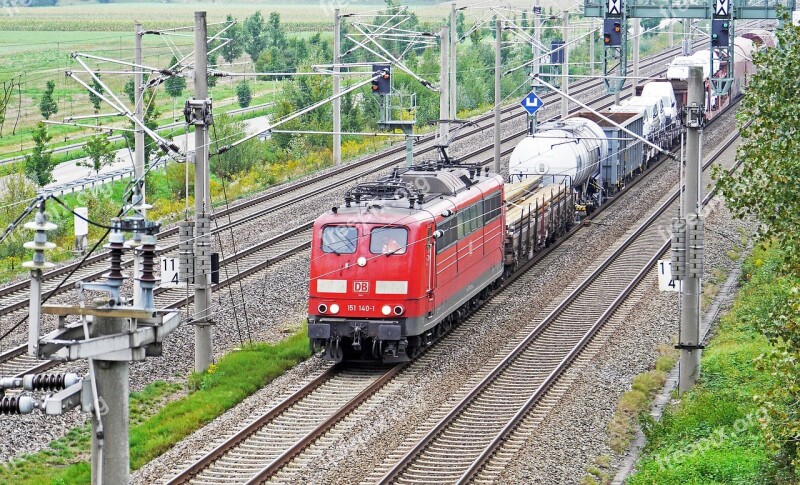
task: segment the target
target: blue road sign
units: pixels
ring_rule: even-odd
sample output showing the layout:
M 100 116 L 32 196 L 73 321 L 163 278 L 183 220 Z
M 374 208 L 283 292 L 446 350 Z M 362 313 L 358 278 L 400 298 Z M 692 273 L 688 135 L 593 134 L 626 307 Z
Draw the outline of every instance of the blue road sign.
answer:
M 531 116 L 542 107 L 543 103 L 539 97 L 533 92 L 531 92 L 524 98 L 522 100 L 520 104 Z

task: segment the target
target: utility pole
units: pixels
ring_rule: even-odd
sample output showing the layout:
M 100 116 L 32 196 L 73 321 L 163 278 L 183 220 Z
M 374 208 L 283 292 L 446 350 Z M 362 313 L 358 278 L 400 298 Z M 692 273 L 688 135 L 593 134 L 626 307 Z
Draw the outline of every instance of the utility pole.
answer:
M 562 83 L 561 88 L 564 93 L 569 94 L 569 12 L 567 11 L 562 12 L 563 18 L 563 39 L 564 43 L 563 48 Z M 569 113 L 569 99 L 563 95 L 561 98 L 561 118 L 563 119 L 567 117 Z
M 144 132 L 140 127 L 136 127 L 134 138 L 135 145 L 134 156 L 134 176 L 137 181 L 143 176 L 145 168 L 145 147 Z M 136 67 L 134 77 L 134 88 L 135 98 L 134 115 L 142 124 L 144 121 L 143 76 L 142 68 Z M 140 23 L 135 23 L 135 64 L 140 67 L 143 63 L 142 38 L 143 37 L 142 26 Z M 141 187 L 140 191 L 142 204 L 146 201 L 144 179 L 141 179 Z
M 691 55 L 690 25 L 692 19 L 686 18 L 683 21 L 683 29 L 682 52 L 682 56 L 687 56 Z
M 195 341 L 195 372 L 204 372 L 210 364 L 213 355 L 212 338 L 212 323 L 209 317 L 209 310 L 211 299 L 211 249 L 210 222 L 208 215 L 210 196 L 209 184 L 208 129 L 211 107 L 208 101 L 207 80 L 207 31 L 206 12 L 195 12 L 195 67 L 194 76 L 195 98 L 191 104 L 193 111 L 192 123 L 195 127 L 195 252 L 195 288 L 194 311 Z
M 632 96 L 636 96 L 636 90 L 638 86 L 640 73 L 640 42 L 641 26 L 639 18 L 634 18 L 633 21 L 633 68 L 632 91 Z
M 333 104 L 333 160 L 334 165 L 338 165 L 342 162 L 341 155 L 341 100 L 338 96 L 341 89 L 341 79 L 339 75 L 341 58 L 340 48 L 341 28 L 340 24 L 341 20 L 340 15 L 340 11 L 338 8 L 334 10 L 334 30 L 333 53 L 333 93 L 334 97 Z
M 448 118 L 452 120 L 457 119 L 457 45 L 458 39 L 456 26 L 457 18 L 456 2 L 451 4 L 450 23 L 450 34 L 449 38 L 450 46 L 449 87 L 449 106 L 450 110 Z
M 93 367 L 94 380 L 96 384 L 97 395 L 103 408 L 100 413 L 92 413 L 91 425 L 92 429 L 91 447 L 92 451 L 91 467 L 92 473 L 92 485 L 119 484 L 129 484 L 130 453 L 129 448 L 129 360 L 105 360 L 96 357 L 89 362 Z M 95 315 L 91 327 L 91 337 L 96 338 L 125 333 L 131 329 L 127 318 L 101 317 Z M 102 423 L 97 417 L 101 415 Z
M 537 77 L 540 73 L 541 58 L 541 30 L 542 8 L 540 5 L 540 0 L 535 0 L 535 4 L 533 9 L 534 37 L 532 48 L 533 61 L 532 66 L 532 92 L 537 93 Z M 537 116 L 535 112 L 533 115 L 528 115 L 528 134 L 531 135 L 535 134 L 537 125 Z
M 446 120 L 450 119 L 449 92 L 449 84 L 450 80 L 449 69 L 450 65 L 449 58 L 450 49 L 449 42 L 449 29 L 443 26 L 441 34 L 441 62 L 440 85 L 440 121 L 440 144 L 446 144 L 449 134 L 449 124 Z
M 145 217 L 146 213 L 145 181 L 144 177 L 145 169 L 145 135 L 140 126 L 135 126 L 134 141 L 134 179 L 139 182 L 139 200 L 134 205 L 141 207 L 140 213 Z M 144 122 L 144 97 L 143 72 L 140 67 L 134 67 L 134 91 L 135 95 L 134 106 L 134 116 L 143 126 Z M 137 66 L 143 66 L 143 56 L 142 43 L 143 35 L 141 23 L 136 22 L 135 27 L 134 59 Z M 139 257 L 134 257 L 134 277 L 138 279 L 141 270 Z M 141 297 L 139 285 L 134 285 L 134 305 L 139 304 Z M 140 241 L 134 240 L 134 252 Z M 141 237 L 137 232 L 134 237 Z
M 502 32 L 502 20 L 496 20 L 496 32 L 498 33 L 495 40 L 495 76 L 494 83 L 495 95 L 494 118 L 494 172 L 498 174 L 501 173 L 500 161 L 501 157 L 501 69 L 502 57 L 501 53 L 502 43 L 502 36 L 498 34 Z
M 679 380 L 679 392 L 683 393 L 692 388 L 700 375 L 700 356 L 701 348 L 699 339 L 700 317 L 700 280 L 702 276 L 703 256 L 703 228 L 698 206 L 700 198 L 700 142 L 702 127 L 704 96 L 702 67 L 690 67 L 688 76 L 686 157 L 683 206 L 682 213 L 685 222 L 683 226 L 685 233 L 685 274 L 681 288 L 681 320 L 679 344 L 680 351 Z
M 671 23 L 673 19 L 669 19 L 670 22 L 668 26 L 668 38 L 669 46 L 671 49 L 674 45 L 674 36 L 673 32 L 674 28 L 674 23 Z
M 589 38 L 589 46 L 590 68 L 590 75 L 594 76 L 595 64 L 595 57 L 596 31 L 595 19 L 593 16 L 591 19 L 591 26 L 590 24 L 591 32 Z

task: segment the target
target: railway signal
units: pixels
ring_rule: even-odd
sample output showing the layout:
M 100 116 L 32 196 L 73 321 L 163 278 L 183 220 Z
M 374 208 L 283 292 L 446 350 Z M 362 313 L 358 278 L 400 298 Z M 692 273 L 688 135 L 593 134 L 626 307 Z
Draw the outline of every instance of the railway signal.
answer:
M 727 19 L 712 19 L 712 27 L 711 40 L 713 46 L 729 46 L 730 26 L 730 21 Z
M 622 28 L 621 19 L 617 18 L 608 18 L 604 20 L 604 45 L 609 46 L 621 46 L 622 42 Z
M 378 77 L 375 77 L 372 82 L 372 90 L 373 94 L 384 95 L 390 94 L 391 90 L 390 65 L 386 64 L 384 65 L 373 65 L 373 75 Z
M 621 90 L 627 75 L 627 38 L 626 27 L 628 18 L 673 19 L 685 19 L 684 26 L 688 26 L 691 19 L 712 19 L 711 51 L 717 51 L 708 57 L 711 71 L 709 78 L 714 96 L 723 96 L 729 94 L 733 81 L 733 69 L 719 69 L 720 65 L 734 66 L 734 49 L 731 43 L 735 19 L 776 19 L 780 8 L 794 12 L 796 0 L 777 0 L 766 5 L 761 0 L 742 0 L 734 3 L 730 0 L 714 0 L 710 3 L 700 2 L 690 4 L 667 2 L 652 2 L 652 0 L 584 0 L 584 17 L 604 18 L 603 45 L 603 75 L 609 94 L 616 94 Z M 688 28 L 684 33 L 688 43 Z M 690 55 L 690 51 L 683 54 Z

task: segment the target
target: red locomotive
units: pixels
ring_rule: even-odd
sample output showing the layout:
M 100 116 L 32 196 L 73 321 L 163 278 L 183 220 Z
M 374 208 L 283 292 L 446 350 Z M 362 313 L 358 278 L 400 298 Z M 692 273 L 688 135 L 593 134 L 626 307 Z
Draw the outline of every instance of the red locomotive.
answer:
M 405 170 L 396 169 L 392 176 L 375 182 L 360 184 L 346 193 L 344 207 L 335 207 L 315 221 L 311 249 L 308 333 L 312 346 L 317 349 L 324 348 L 326 360 L 374 360 L 392 362 L 407 361 L 481 302 L 504 274 L 506 232 L 503 201 L 503 178 L 475 166 L 433 164 Z
M 548 185 L 542 176 L 535 176 L 518 183 L 504 185 L 502 177 L 490 174 L 479 166 L 450 163 L 445 154 L 443 161 L 425 163 L 409 169 L 396 169 L 391 176 L 374 182 L 360 184 L 346 193 L 344 207 L 335 207 L 315 221 L 311 249 L 308 332 L 312 349 L 323 349 L 325 360 L 400 362 L 409 360 L 477 308 L 507 276 L 569 230 L 575 218 L 577 193 L 566 183 Z

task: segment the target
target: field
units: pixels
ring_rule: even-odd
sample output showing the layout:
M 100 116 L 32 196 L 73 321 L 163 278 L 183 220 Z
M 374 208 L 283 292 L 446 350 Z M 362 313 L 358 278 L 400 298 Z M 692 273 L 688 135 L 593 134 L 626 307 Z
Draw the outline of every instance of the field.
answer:
M 134 20 L 141 22 L 145 29 L 156 30 L 192 26 L 194 10 L 207 10 L 210 31 L 229 14 L 241 21 L 259 9 L 265 16 L 274 11 L 280 14 L 282 25 L 287 35 L 305 39 L 318 32 L 327 38 L 332 30 L 333 9 L 338 5 L 346 13 L 373 12 L 385 6 L 384 2 L 361 0 L 348 3 L 341 0 L 323 0 L 305 3 L 278 3 L 241 0 L 237 2 L 204 2 L 170 1 L 166 2 L 128 1 L 99 4 L 92 0 L 61 0 L 58 6 L 32 8 L 7 6 L 0 9 L 0 89 L 12 89 L 0 134 L 0 159 L 21 155 L 31 148 L 30 131 L 41 118 L 38 107 L 46 82 L 55 81 L 54 98 L 60 108 L 53 120 L 94 113 L 88 94 L 78 83 L 64 75 L 65 71 L 80 73 L 82 69 L 70 55 L 76 52 L 132 61 Z M 191 52 L 193 39 L 188 31 L 169 36 L 148 35 L 144 37 L 145 65 L 167 68 L 173 56 L 181 57 Z M 449 13 L 451 3 L 411 2 L 409 8 L 423 21 L 439 25 Z M 53 147 L 82 141 L 94 131 L 81 128 L 59 126 L 51 127 Z M 217 107 L 235 104 L 235 84 L 242 78 L 223 78 L 210 91 Z M 172 100 L 162 91 L 157 100 L 161 123 L 173 120 L 173 107 L 179 117 L 183 99 L 191 93 L 191 82 L 180 99 Z M 251 79 L 254 104 L 269 101 L 281 83 Z M 245 54 L 231 65 L 220 66 L 224 71 L 253 72 L 252 60 Z M 104 80 L 120 98 L 128 75 L 106 74 Z M 92 69 L 129 70 L 127 66 L 91 61 Z M 468 10 L 466 23 L 470 25 L 485 15 L 486 10 Z M 510 5 L 530 6 L 520 0 L 513 0 Z M 467 0 L 460 0 L 458 4 L 468 5 Z M 104 104 L 100 112 L 110 111 Z M 88 80 L 89 76 L 84 73 L 81 79 Z M 127 126 L 122 119 L 119 126 Z

